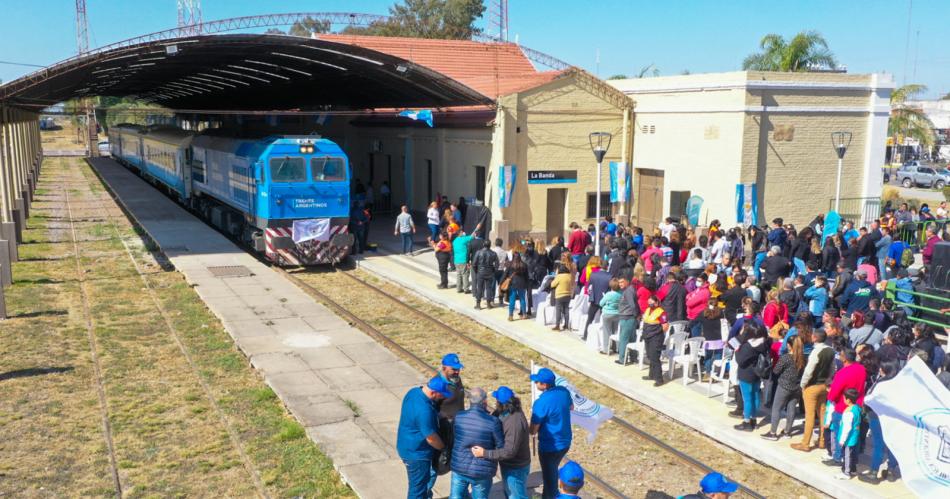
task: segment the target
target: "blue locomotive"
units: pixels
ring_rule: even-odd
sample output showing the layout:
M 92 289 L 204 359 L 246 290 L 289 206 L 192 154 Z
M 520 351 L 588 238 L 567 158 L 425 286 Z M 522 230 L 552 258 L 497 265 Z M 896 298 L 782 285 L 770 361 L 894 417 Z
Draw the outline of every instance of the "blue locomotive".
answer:
M 111 153 L 116 160 L 137 171 L 147 180 L 171 194 L 181 203 L 221 230 L 243 241 L 270 260 L 281 265 L 309 265 L 340 262 L 350 253 L 355 238 L 348 231 L 350 199 L 350 172 L 347 156 L 335 142 L 314 136 L 270 136 L 258 139 L 243 139 L 215 130 L 198 133 L 167 126 L 145 127 L 133 125 L 117 125 L 108 130 Z

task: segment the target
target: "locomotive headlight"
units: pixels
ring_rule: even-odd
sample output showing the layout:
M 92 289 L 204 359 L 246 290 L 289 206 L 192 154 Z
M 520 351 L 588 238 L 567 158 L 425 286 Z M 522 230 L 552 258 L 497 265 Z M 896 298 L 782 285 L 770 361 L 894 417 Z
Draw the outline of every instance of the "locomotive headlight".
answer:
M 302 144 L 299 149 L 300 153 L 303 154 L 311 154 L 314 152 L 314 148 L 312 144 Z

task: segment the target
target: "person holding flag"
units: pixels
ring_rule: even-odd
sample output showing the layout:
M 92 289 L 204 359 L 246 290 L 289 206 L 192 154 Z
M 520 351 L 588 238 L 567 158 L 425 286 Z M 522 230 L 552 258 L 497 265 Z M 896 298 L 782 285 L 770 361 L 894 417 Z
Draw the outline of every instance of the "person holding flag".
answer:
M 573 409 L 573 400 L 569 390 L 555 384 L 555 375 L 549 368 L 542 368 L 529 377 L 541 394 L 533 404 L 531 418 L 530 435 L 538 435 L 539 460 L 542 470 L 543 491 L 542 498 L 547 499 L 555 498 L 557 494 L 558 466 L 569 450 L 572 442 L 571 413 Z

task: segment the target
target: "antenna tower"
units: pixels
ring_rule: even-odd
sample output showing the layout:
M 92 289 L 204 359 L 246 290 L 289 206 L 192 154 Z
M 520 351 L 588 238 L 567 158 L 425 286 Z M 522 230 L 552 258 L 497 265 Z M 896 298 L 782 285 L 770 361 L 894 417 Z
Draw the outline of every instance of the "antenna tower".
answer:
M 177 0 L 178 22 L 178 27 L 194 26 L 182 34 L 196 35 L 200 34 L 201 30 L 202 17 L 201 12 L 200 0 Z
M 87 53 L 89 49 L 88 38 L 88 24 L 86 10 L 86 4 L 85 0 L 76 0 L 76 23 L 77 45 L 78 53 L 81 55 Z
M 489 7 L 489 25 L 491 33 L 499 40 L 504 42 L 508 42 L 508 31 L 509 27 L 508 10 L 508 0 L 491 0 Z

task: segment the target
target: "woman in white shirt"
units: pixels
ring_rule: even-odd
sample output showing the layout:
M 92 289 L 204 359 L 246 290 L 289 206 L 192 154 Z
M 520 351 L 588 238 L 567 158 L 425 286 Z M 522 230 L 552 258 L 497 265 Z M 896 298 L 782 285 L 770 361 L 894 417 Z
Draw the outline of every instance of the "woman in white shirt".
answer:
M 430 232 L 430 241 L 437 241 L 440 225 L 440 215 L 437 203 L 432 201 L 427 211 L 427 221 Z

